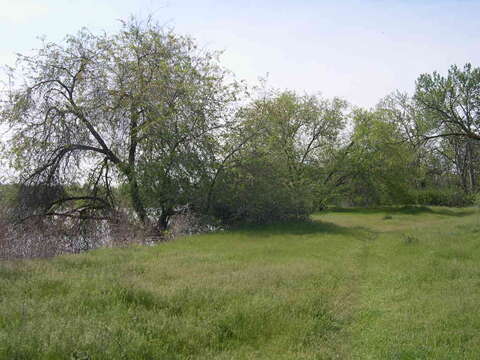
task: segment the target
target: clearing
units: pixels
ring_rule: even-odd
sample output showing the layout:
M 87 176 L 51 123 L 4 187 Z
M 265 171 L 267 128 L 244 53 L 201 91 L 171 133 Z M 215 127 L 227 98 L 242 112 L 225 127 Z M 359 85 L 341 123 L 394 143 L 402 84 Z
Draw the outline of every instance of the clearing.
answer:
M 403 208 L 333 210 L 313 215 L 312 222 L 253 227 L 189 237 L 151 247 L 101 249 L 82 254 L 42 260 L 0 262 L 0 359 L 350 359 L 475 359 L 480 353 L 480 215 L 473 209 Z

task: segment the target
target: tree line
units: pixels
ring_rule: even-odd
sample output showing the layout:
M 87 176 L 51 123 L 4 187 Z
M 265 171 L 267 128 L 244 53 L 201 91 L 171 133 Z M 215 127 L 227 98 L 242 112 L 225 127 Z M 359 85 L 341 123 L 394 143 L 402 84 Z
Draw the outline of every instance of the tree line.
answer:
M 0 121 L 10 129 L 11 138 L 5 143 L 3 156 L 17 172 L 15 204 L 17 218 L 43 216 L 88 219 L 106 219 L 122 208 L 141 224 L 153 224 L 162 231 L 167 229 L 171 216 L 186 209 L 226 224 L 259 223 L 302 218 L 329 205 L 349 205 L 366 206 L 400 204 L 463 205 L 471 203 L 478 189 L 480 122 L 480 69 L 467 64 L 463 67 L 452 66 L 446 75 L 435 73 L 419 75 L 414 95 L 397 92 L 387 96 L 371 109 L 352 107 L 345 100 L 271 89 L 265 84 L 250 90 L 220 64 L 217 53 L 198 48 L 195 41 L 149 21 L 131 19 L 122 23 L 121 30 L 113 34 L 95 34 L 85 29 L 59 43 L 46 42 L 31 56 L 19 55 L 17 67 L 11 70 L 11 84 L 1 100 Z

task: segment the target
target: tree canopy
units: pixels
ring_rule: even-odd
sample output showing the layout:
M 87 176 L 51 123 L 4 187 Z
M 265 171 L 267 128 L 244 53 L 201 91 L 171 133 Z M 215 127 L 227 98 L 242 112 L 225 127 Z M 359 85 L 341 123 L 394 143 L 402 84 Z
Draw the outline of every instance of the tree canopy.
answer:
M 62 44 L 46 43 L 31 56 L 20 56 L 19 62 L 25 81 L 14 90 L 2 112 L 2 120 L 11 126 L 14 135 L 9 145 L 15 157 L 15 166 L 21 173 L 23 183 L 29 186 L 84 183 L 78 194 L 58 198 L 49 204 L 47 213 L 68 215 L 85 214 L 92 210 L 113 208 L 112 185 L 126 184 L 132 206 L 141 221 L 146 221 L 148 210 L 146 206 L 159 208 L 166 213 L 176 203 L 172 199 L 185 195 L 207 175 L 203 166 L 218 146 L 223 131 L 230 123 L 229 105 L 235 100 L 237 86 L 225 80 L 227 73 L 217 62 L 215 53 L 199 50 L 191 38 L 175 34 L 151 22 L 142 23 L 133 19 L 123 23 L 119 33 L 96 35 L 85 29 L 76 35 L 67 37 Z M 151 195 L 155 193 L 156 205 L 147 202 Z M 78 206 L 71 206 L 74 200 Z
M 397 92 L 384 97 L 375 108 L 367 110 L 350 106 L 345 100 L 264 87 L 258 91 L 250 91 L 219 63 L 218 52 L 199 49 L 192 38 L 180 35 L 149 20 L 143 22 L 133 18 L 122 23 L 119 32 L 95 34 L 85 29 L 59 43 L 46 42 L 30 56 L 19 56 L 14 85 L 1 103 L 0 122 L 9 126 L 12 136 L 8 143 L 6 156 L 19 173 L 19 205 L 21 216 L 44 215 L 83 218 L 106 218 L 121 207 L 141 224 L 156 224 L 161 231 L 167 229 L 171 216 L 187 208 L 225 223 L 252 222 L 259 223 L 303 217 L 328 205 L 435 204 L 467 204 L 478 190 L 480 123 L 480 69 L 467 64 L 462 68 L 453 65 L 446 76 L 436 73 L 419 75 L 413 96 Z

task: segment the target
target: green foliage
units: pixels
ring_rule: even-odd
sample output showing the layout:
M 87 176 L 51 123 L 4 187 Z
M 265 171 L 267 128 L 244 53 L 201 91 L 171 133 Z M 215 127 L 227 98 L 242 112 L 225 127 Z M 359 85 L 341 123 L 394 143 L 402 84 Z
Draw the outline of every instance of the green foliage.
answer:
M 468 62 L 462 69 L 453 64 L 450 68 L 446 77 L 442 76 L 437 71 L 430 74 L 423 74 L 417 79 L 416 86 L 415 99 L 420 107 L 424 114 L 424 120 L 428 125 L 430 131 L 427 134 L 428 137 L 441 137 L 456 136 L 480 140 L 480 119 L 478 115 L 480 108 L 480 68 L 471 66 Z
M 15 206 L 16 201 L 18 197 L 19 186 L 15 184 L 0 184 L 0 207 L 9 208 Z
M 117 33 L 97 35 L 85 29 L 59 43 L 46 42 L 31 56 L 19 55 L 17 72 L 22 78 L 13 80 L 11 89 L 1 101 L 0 123 L 9 126 L 12 134 L 6 157 L 19 173 L 24 197 L 20 213 L 31 215 L 55 215 L 86 218 L 107 217 L 120 207 L 124 208 L 144 225 L 157 224 L 159 230 L 166 231 L 172 216 L 187 207 L 201 216 L 218 218 L 225 223 L 263 223 L 292 219 L 304 219 L 315 210 L 324 209 L 330 203 L 369 206 L 393 204 L 423 204 L 462 205 L 471 204 L 470 195 L 479 191 L 480 119 L 480 69 L 467 64 L 462 68 L 453 65 L 445 77 L 436 72 L 419 76 L 414 97 L 397 92 L 385 97 L 373 110 L 355 109 L 347 115 L 347 102 L 337 98 L 330 99 L 262 88 L 259 95 L 249 98 L 242 83 L 236 82 L 217 60 L 220 53 L 200 50 L 192 39 L 167 30 L 150 20 L 143 22 L 130 17 Z
M 386 204 L 405 204 L 412 203 L 412 198 L 410 192 L 417 170 L 412 165 L 414 156 L 408 144 L 404 142 L 398 126 L 395 122 L 391 122 L 387 112 L 381 109 L 373 111 L 356 110 L 354 114 L 354 128 L 352 136 L 352 144 L 348 150 L 348 155 L 343 161 L 343 171 L 348 174 L 349 180 L 343 191 L 344 195 L 351 204 L 368 206 Z
M 2 104 L 0 121 L 10 126 L 13 135 L 9 143 L 10 156 L 20 174 L 20 181 L 29 186 L 41 185 L 45 190 L 57 185 L 68 186 L 81 181 L 83 191 L 75 200 L 82 200 L 81 208 L 74 206 L 69 196 L 55 198 L 46 209 L 51 212 L 72 215 L 116 206 L 112 188 L 115 184 L 124 185 L 130 199 L 130 205 L 142 222 L 148 221 L 147 207 L 161 210 L 163 217 L 176 206 L 185 204 L 192 196 L 192 189 L 201 187 L 216 155 L 224 130 L 229 127 L 230 106 L 240 91 L 238 84 L 226 81 L 227 72 L 217 63 L 217 53 L 199 51 L 191 38 L 178 35 L 150 21 L 143 22 L 132 19 L 123 23 L 119 33 L 96 35 L 85 29 L 58 44 L 45 42 L 32 56 L 18 56 L 22 77 Z
M 428 188 L 424 189 L 420 189 L 413 191 L 413 195 L 416 203 L 422 205 L 447 206 L 456 206 L 460 207 L 473 205 L 474 201 L 474 196 L 461 191 L 457 188 Z
M 330 153 L 335 147 L 345 123 L 344 111 L 347 105 L 339 99 L 325 100 L 315 96 L 300 96 L 292 92 L 272 92 L 264 95 L 239 111 L 237 116 L 242 120 L 242 129 L 241 138 L 248 140 L 240 149 L 230 166 L 224 169 L 216 185 L 216 191 L 212 207 L 215 215 L 228 222 L 236 222 L 240 221 L 262 223 L 293 218 L 304 218 L 317 208 L 325 196 L 326 167 Z
M 212 206 L 213 214 L 228 223 L 246 222 L 251 223 L 265 223 L 292 218 L 304 218 L 313 211 L 312 194 L 305 188 L 294 187 L 285 182 L 286 176 L 284 167 L 275 162 L 265 154 L 249 154 L 237 160 L 234 168 L 226 170 L 216 186 L 216 194 Z

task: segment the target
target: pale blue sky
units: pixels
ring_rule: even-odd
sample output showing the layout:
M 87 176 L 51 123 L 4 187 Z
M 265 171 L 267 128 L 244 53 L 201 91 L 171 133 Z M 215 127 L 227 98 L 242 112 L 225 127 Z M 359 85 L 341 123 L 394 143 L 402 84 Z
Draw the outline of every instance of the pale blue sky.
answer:
M 341 96 L 353 104 L 367 107 L 374 106 L 380 98 L 397 89 L 412 92 L 419 73 L 437 71 L 445 72 L 452 63 L 463 65 L 466 61 L 480 66 L 480 1 L 454 0 L 381 1 L 377 0 L 316 1 L 310 0 L 227 1 L 209 0 L 142 0 L 138 1 L 112 0 L 0 0 L 0 64 L 13 63 L 15 51 L 26 53 L 40 44 L 36 37 L 43 35 L 55 42 L 85 26 L 95 31 L 103 30 L 112 31 L 118 27 L 118 19 L 127 17 L 131 14 L 146 16 L 152 12 L 159 22 L 175 27 L 177 32 L 194 36 L 202 46 L 215 50 L 225 50 L 221 63 L 236 73 L 237 77 L 254 84 L 258 77 L 269 73 L 269 84 L 274 87 L 312 93 L 320 92 L 326 96 Z

